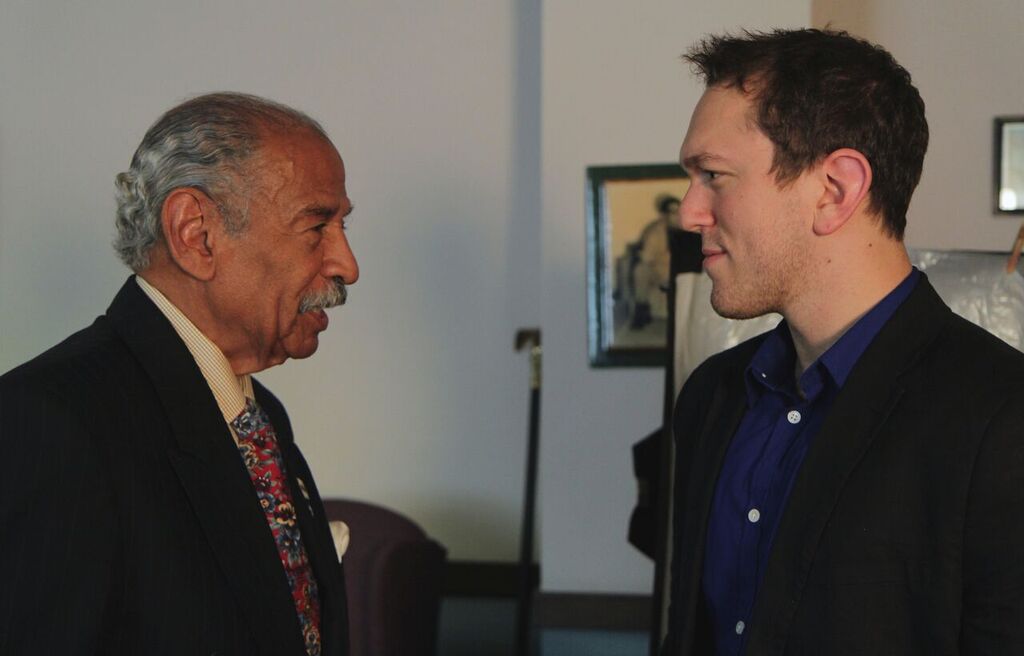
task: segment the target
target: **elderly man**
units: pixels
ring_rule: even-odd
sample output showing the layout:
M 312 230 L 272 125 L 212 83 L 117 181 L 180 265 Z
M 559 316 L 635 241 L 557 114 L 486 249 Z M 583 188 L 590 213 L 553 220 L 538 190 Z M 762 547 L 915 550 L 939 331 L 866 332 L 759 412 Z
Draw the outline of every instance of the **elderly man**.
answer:
M 1024 642 L 1024 355 L 952 313 L 908 259 L 902 240 L 908 205 L 920 175 L 929 134 L 922 101 L 907 72 L 884 50 L 840 32 L 797 30 L 708 38 L 686 56 L 707 83 L 681 147 L 681 161 L 693 180 L 680 208 L 683 228 L 700 233 L 714 309 L 725 317 L 748 318 L 775 311 L 785 318 L 778 328 L 709 359 L 688 379 L 677 403 L 673 425 L 676 440 L 673 569 L 666 654 L 1021 654 Z
M 5 474 L 0 481 L 0 654 L 159 654 L 307 656 L 348 653 L 344 581 L 320 499 L 308 467 L 294 442 L 284 407 L 250 375 L 287 359 L 311 356 L 328 321 L 324 309 L 341 304 L 359 272 L 343 228 L 352 207 L 346 193 L 344 164 L 319 124 L 299 112 L 253 96 L 222 93 L 198 97 L 168 111 L 146 133 L 128 171 L 117 176 L 117 253 L 134 272 L 103 316 L 62 343 L 0 378 L 0 430 Z

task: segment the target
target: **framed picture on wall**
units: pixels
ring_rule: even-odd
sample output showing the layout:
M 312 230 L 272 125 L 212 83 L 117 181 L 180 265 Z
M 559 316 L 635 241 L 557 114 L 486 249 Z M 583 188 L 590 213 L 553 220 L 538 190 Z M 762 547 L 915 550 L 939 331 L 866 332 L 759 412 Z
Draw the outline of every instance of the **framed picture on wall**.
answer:
M 586 168 L 586 197 L 588 316 L 588 350 L 591 366 L 664 366 L 666 362 L 668 330 L 668 295 L 670 280 L 670 241 L 680 233 L 694 239 L 699 253 L 699 237 L 681 231 L 678 219 L 679 205 L 691 182 L 677 163 L 644 165 L 594 166 Z
M 1024 115 L 1014 117 L 996 117 L 995 124 L 994 210 L 998 213 L 1024 214 Z

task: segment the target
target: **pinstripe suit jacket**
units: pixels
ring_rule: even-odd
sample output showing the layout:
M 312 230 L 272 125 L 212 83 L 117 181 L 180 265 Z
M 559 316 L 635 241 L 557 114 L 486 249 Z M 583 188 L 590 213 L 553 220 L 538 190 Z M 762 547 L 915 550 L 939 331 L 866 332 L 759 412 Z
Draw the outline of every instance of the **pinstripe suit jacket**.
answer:
M 0 377 L 0 623 L 0 654 L 121 654 L 305 656 L 289 588 L 275 546 L 246 471 L 214 399 L 193 358 L 165 318 L 130 278 L 103 317 L 47 352 Z M 300 526 L 321 593 L 324 655 L 343 656 L 348 653 L 345 589 L 323 508 L 309 469 L 293 440 L 285 409 L 266 388 L 254 382 L 257 400 L 270 416 L 280 443 Z M 306 504 L 298 479 L 310 496 Z

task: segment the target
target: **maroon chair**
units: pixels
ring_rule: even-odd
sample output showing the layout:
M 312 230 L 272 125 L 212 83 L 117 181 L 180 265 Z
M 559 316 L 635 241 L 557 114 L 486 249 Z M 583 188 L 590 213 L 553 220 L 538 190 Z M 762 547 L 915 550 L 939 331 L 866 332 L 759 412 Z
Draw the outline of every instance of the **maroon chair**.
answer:
M 435 656 L 437 648 L 438 626 L 446 553 L 442 546 L 428 537 L 420 527 L 400 514 L 379 506 L 354 500 L 328 499 L 324 503 L 328 519 L 345 521 L 350 531 L 350 541 L 343 558 L 348 602 L 351 656 Z

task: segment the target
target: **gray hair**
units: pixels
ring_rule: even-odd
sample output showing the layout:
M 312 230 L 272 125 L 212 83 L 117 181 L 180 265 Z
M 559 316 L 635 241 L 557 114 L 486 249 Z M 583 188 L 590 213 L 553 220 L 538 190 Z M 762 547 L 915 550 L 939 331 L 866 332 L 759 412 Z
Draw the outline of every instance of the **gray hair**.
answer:
M 318 123 L 303 113 L 288 107 L 253 95 L 221 92 L 199 96 L 170 109 L 148 130 L 133 156 L 129 170 L 116 175 L 116 238 L 113 245 L 120 259 L 136 273 L 149 266 L 151 248 L 161 240 L 161 210 L 166 197 L 175 189 L 189 187 L 201 190 L 217 203 L 223 217 L 225 228 L 231 234 L 238 234 L 246 228 L 248 221 L 244 194 L 240 194 L 249 161 L 259 148 L 267 131 L 310 130 L 326 139 L 326 133 Z

